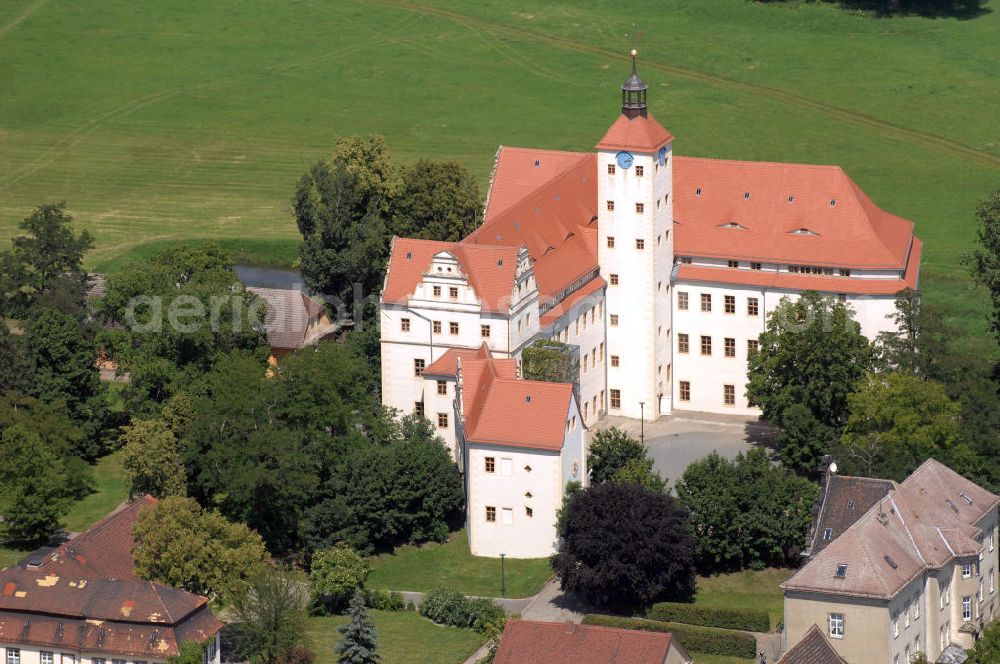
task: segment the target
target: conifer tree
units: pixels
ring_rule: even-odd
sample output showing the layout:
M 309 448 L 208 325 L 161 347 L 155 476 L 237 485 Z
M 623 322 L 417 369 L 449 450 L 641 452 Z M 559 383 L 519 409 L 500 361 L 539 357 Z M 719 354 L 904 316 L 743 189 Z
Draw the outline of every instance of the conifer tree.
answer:
M 335 651 L 339 654 L 339 664 L 375 664 L 381 661 L 381 657 L 376 652 L 378 636 L 374 623 L 367 610 L 361 589 L 356 589 L 349 606 L 350 621 L 337 629 L 344 636 Z

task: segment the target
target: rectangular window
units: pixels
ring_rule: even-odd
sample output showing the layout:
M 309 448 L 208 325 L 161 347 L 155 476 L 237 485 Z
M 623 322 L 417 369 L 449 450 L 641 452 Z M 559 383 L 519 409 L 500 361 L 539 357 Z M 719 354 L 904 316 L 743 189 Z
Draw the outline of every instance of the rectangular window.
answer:
M 484 461 L 485 473 L 495 473 L 495 457 L 490 456 L 485 457 Z
M 588 362 L 589 358 L 586 354 L 583 357 L 583 372 L 587 374 L 588 368 Z
M 513 510 L 510 508 L 502 508 L 502 525 L 512 525 L 513 521 Z
M 112 659 L 112 664 L 126 664 L 126 661 L 123 659 Z
M 610 361 L 612 367 L 619 367 L 619 365 L 620 359 L 618 355 L 611 355 Z
M 689 335 L 686 333 L 680 333 L 677 335 L 678 343 L 678 353 L 689 353 Z
M 615 164 L 608 164 L 607 169 L 608 174 L 610 175 L 614 175 L 616 171 L 616 167 Z
M 501 475 L 506 476 L 512 476 L 512 458 L 501 458 L 500 462 L 500 469 Z
M 913 616 L 914 620 L 919 619 L 920 615 L 920 607 L 919 609 L 920 601 L 920 597 L 919 595 L 914 598 L 913 603 Z
M 410 331 L 410 318 L 401 318 L 401 331 L 406 332 Z
M 7 664 L 20 664 L 20 650 L 17 648 L 10 648 L 9 646 L 6 650 L 6 660 Z
M 490 523 L 496 523 L 496 508 L 493 506 L 486 506 L 485 511 L 486 517 L 486 521 Z
M 442 331 L 442 325 L 441 321 L 433 321 L 432 325 L 433 333 L 436 334 L 440 334 Z
M 712 298 L 711 294 L 702 293 L 700 297 L 701 307 L 701 312 L 712 312 Z
M 616 314 L 610 314 L 610 325 L 614 327 L 618 326 L 619 324 L 619 316 Z
M 759 262 L 751 262 L 750 265 L 751 270 L 756 270 L 758 271 L 762 269 L 762 264 Z
M 636 213 L 643 213 L 644 211 L 644 204 L 642 203 L 636 203 L 635 205 Z
M 424 417 L 424 405 L 422 401 L 414 402 L 414 413 L 419 417 Z
M 739 261 L 735 260 L 728 260 L 727 263 L 728 267 L 732 269 L 736 269 L 739 268 Z
M 449 290 L 449 295 L 450 299 L 457 299 L 458 297 L 458 288 L 456 287 L 450 287 Z
M 755 339 L 751 339 L 747 341 L 747 346 L 748 354 L 759 351 L 759 340 Z
M 455 335 L 459 334 L 459 323 L 457 322 L 450 322 L 449 325 L 450 334 Z
M 899 617 L 897 613 L 892 616 L 892 626 L 893 638 L 897 638 L 899 634 Z
M 615 238 L 612 236 L 608 236 L 607 239 L 607 247 L 610 248 L 614 248 L 615 246 Z
M 635 173 L 637 177 L 642 177 L 644 173 L 644 167 L 642 166 L 637 165 L 636 167 L 635 165 Z
M 46 651 L 40 651 L 40 660 L 41 664 L 54 664 L 54 653 Z
M 621 397 L 619 389 L 610 389 L 610 408 L 616 410 L 620 409 L 621 405 Z
M 609 275 L 610 277 L 610 285 L 615 286 L 619 285 L 619 275 L 614 273 Z
M 988 576 L 988 589 L 989 593 L 993 594 L 995 590 L 994 577 L 994 570 L 990 569 Z
M 438 428 L 448 428 L 448 414 L 439 412 L 437 415 L 437 424 Z
M 636 239 L 636 249 L 639 250 L 644 250 L 644 239 Z
M 447 395 L 447 385 L 446 381 L 442 380 L 436 380 L 437 392 L 438 395 Z
M 758 298 L 754 297 L 747 299 L 747 316 L 758 316 L 759 312 L 758 302 Z
M 693 262 L 693 257 L 689 256 L 682 256 L 678 259 L 681 264 L 692 264 Z
M 425 366 L 425 360 L 417 358 L 418 359 L 414 359 L 414 370 L 415 376 L 422 376 Z
M 736 309 L 735 302 L 735 296 L 727 295 L 724 298 L 724 310 L 726 314 L 735 314 Z
M 730 406 L 735 405 L 735 389 L 734 385 L 727 385 L 722 386 L 724 387 L 724 405 Z
M 829 633 L 830 637 L 840 639 L 844 637 L 845 630 L 844 619 L 844 614 L 840 613 L 829 613 Z
M 711 336 L 702 335 L 700 339 L 700 349 L 702 355 L 712 355 L 712 340 Z
M 962 567 L 962 578 L 968 578 L 972 576 L 972 563 L 969 561 L 964 561 Z
M 530 507 L 525 506 L 525 513 L 528 518 L 533 517 L 533 509 Z
M 724 338 L 724 345 L 725 357 L 735 357 L 735 338 Z
M 600 352 L 600 359 L 603 361 L 605 354 L 605 349 L 604 342 L 601 342 L 599 346 Z
M 483 324 L 481 327 L 481 338 L 489 338 L 491 334 L 491 327 L 487 324 Z
M 614 211 L 615 207 L 615 204 L 613 200 L 607 200 L 606 203 L 606 207 L 608 211 Z
M 437 285 L 433 286 L 433 293 L 434 297 L 440 297 L 441 295 L 441 287 Z
M 972 600 L 970 596 L 964 596 L 962 599 L 962 610 L 963 620 L 968 621 L 972 620 Z
M 690 381 L 679 381 L 679 399 L 682 401 L 690 401 Z
M 689 298 L 687 292 L 678 292 L 678 310 L 689 310 Z
M 904 628 L 909 628 L 910 624 L 910 604 L 911 603 L 907 602 L 904 607 Z
M 822 538 L 824 541 L 828 541 L 832 539 L 832 528 L 829 528 L 829 527 L 824 529 L 823 533 Z

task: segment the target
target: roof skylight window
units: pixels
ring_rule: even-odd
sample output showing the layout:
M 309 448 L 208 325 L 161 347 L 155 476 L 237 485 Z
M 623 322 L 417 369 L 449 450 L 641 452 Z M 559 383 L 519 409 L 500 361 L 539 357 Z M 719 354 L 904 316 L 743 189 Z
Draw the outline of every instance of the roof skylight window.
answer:
M 843 563 L 837 564 L 836 573 L 836 578 L 846 578 L 847 571 L 848 565 Z

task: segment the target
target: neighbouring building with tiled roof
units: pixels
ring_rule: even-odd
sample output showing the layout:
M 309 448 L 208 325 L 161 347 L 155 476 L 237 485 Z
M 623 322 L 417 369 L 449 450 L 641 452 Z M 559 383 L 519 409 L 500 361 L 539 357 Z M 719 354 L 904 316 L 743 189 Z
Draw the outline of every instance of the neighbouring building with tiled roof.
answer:
M 776 664 L 850 664 L 841 657 L 833 647 L 828 638 L 818 626 L 813 625 L 806 633 L 802 639 L 782 655 Z
M 839 655 L 847 662 L 905 664 L 918 652 L 925 653 L 931 661 L 971 645 L 1000 608 L 998 597 L 997 507 L 1000 498 L 932 459 L 923 464 L 901 483 L 887 482 L 887 490 L 865 488 L 858 494 L 855 478 L 844 478 L 845 495 L 866 496 L 871 503 L 860 515 L 818 516 L 829 524 L 845 524 L 845 530 L 835 530 L 804 566 L 784 584 L 787 643 L 794 645 L 807 636 L 814 627 L 821 629 Z
M 39 559 L 24 561 L 14 568 L 0 571 L 0 651 L 3 664 L 164 664 L 186 640 L 206 644 L 205 664 L 220 664 L 219 632 L 223 624 L 213 616 L 206 598 L 136 577 L 132 555 L 134 544 L 132 529 L 140 509 L 157 503 L 150 495 L 129 503 Z
M 290 352 L 316 343 L 323 338 L 337 332 L 338 326 L 332 321 L 323 304 L 319 302 L 301 290 L 254 287 L 248 287 L 248 291 L 260 297 L 266 304 L 266 312 L 263 323 L 271 350 L 268 363 L 275 365 L 280 358 Z
M 687 664 L 693 661 L 671 633 L 631 630 L 608 627 L 511 619 L 507 622 L 494 658 L 494 664 Z
M 583 423 L 588 426 L 605 414 L 652 419 L 681 410 L 750 415 L 760 413 L 745 397 L 747 357 L 765 326 L 766 317 L 782 300 L 812 289 L 852 305 L 864 334 L 870 337 L 895 327 L 889 317 L 899 290 L 918 287 L 921 247 L 910 222 L 879 209 L 840 167 L 674 157 L 673 136 L 647 111 L 646 87 L 634 72 L 623 87 L 621 113 L 591 153 L 501 147 L 497 153 L 481 226 L 458 243 L 394 238 L 380 304 L 383 403 L 405 412 L 425 413 L 454 446 L 450 423 L 459 413 L 454 394 L 444 401 L 422 374 L 449 352 L 472 353 L 483 343 L 498 358 L 519 358 L 524 348 L 538 339 L 567 343 L 580 360 L 576 397 Z

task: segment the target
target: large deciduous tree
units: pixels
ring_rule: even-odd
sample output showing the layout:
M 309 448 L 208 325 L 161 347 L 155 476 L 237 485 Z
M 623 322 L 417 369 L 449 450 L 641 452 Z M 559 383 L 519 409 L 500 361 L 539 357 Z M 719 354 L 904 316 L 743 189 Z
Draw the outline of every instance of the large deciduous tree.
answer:
M 589 447 L 587 463 L 592 482 L 599 483 L 614 481 L 639 484 L 651 489 L 659 491 L 665 490 L 665 483 L 658 473 L 654 470 L 652 461 L 646 456 L 647 451 L 644 445 L 625 431 L 617 427 L 596 431 Z
M 247 661 L 251 664 L 288 664 L 294 661 L 302 662 L 299 652 L 307 642 L 306 590 L 301 583 L 278 570 L 266 567 L 258 570 L 240 590 L 227 596 L 234 638 L 234 654 L 242 661 Z
M 123 453 L 122 460 L 129 497 L 133 498 L 146 494 L 159 498 L 164 498 L 171 495 L 184 496 L 186 491 L 185 471 L 175 436 L 163 420 L 135 420 L 125 428 L 121 437 Z
M 310 568 L 309 585 L 311 603 L 315 606 L 321 606 L 332 611 L 341 610 L 357 590 L 362 587 L 371 569 L 369 562 L 348 546 L 341 542 L 331 548 L 318 551 L 313 555 Z
M 992 311 L 989 324 L 989 329 L 1000 343 L 1000 187 L 979 203 L 976 210 L 976 215 L 978 224 L 977 237 L 979 246 L 965 259 L 972 279 L 987 289 L 992 303 Z
M 766 331 L 760 335 L 759 350 L 751 353 L 748 363 L 747 397 L 762 409 L 765 416 L 782 428 L 784 411 L 798 402 L 807 407 L 816 420 L 829 427 L 840 428 L 847 417 L 847 396 L 872 366 L 872 350 L 847 304 L 808 290 L 797 300 L 784 299 L 769 316 Z
M 9 541 L 31 545 L 43 543 L 55 532 L 68 507 L 67 492 L 62 461 L 37 435 L 20 426 L 6 428 L 0 436 L 0 462 L 5 470 L 6 478 L 0 489 L 0 506 L 3 516 L 4 537 Z
M 770 566 L 786 566 L 794 563 L 804 541 L 811 519 L 811 509 L 818 490 L 813 483 L 773 464 L 763 450 L 755 449 L 730 461 L 714 453 L 688 466 L 676 487 L 678 499 L 689 510 L 691 531 L 694 538 L 699 571 L 706 574 L 750 568 L 760 569 Z
M 562 540 L 560 550 L 553 558 L 553 566 L 560 579 L 562 590 L 578 593 L 597 606 L 621 610 L 638 609 L 660 599 L 686 599 L 691 597 L 695 588 L 694 544 L 688 531 L 687 515 L 671 496 L 632 484 L 613 482 L 594 486 L 575 492 L 567 502 L 559 533 Z
M 394 236 L 457 242 L 477 228 L 482 212 L 481 196 L 478 186 L 468 171 L 455 162 L 438 162 L 422 159 L 413 165 L 404 169 L 402 175 L 402 190 L 394 202 L 391 230 Z
M 245 590 L 267 560 L 267 552 L 259 535 L 242 524 L 231 522 L 217 512 L 203 509 L 192 499 L 172 495 L 139 511 L 133 531 L 135 543 L 133 554 L 137 576 L 203 595 L 217 597 L 225 593 L 237 594 Z

